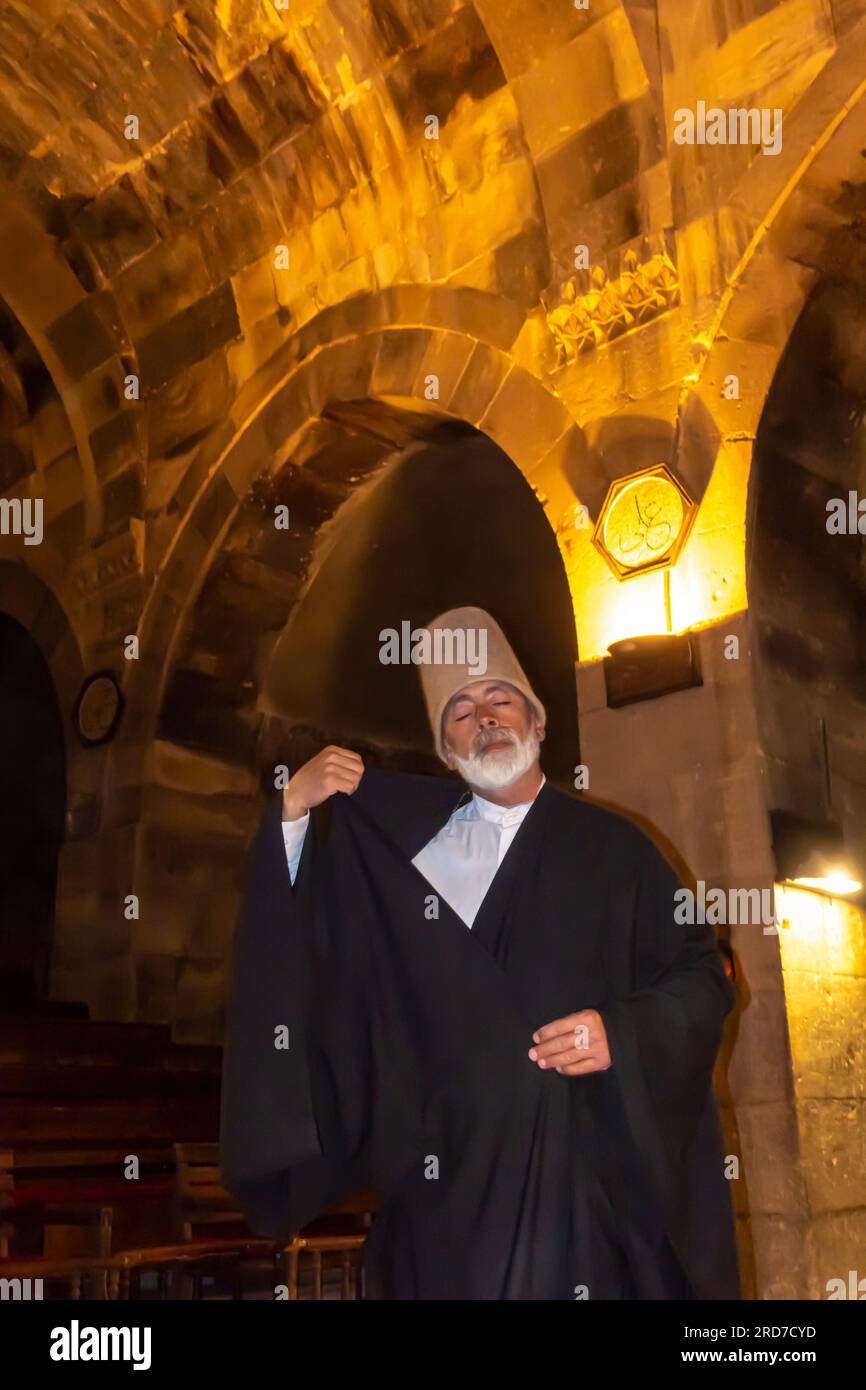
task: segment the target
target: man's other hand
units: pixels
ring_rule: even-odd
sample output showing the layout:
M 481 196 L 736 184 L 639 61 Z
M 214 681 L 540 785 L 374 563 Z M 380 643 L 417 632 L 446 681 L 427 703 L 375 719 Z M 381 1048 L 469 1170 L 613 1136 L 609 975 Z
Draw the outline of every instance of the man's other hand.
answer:
M 562 1075 L 575 1076 L 608 1069 L 612 1064 L 605 1030 L 600 1014 L 590 1008 L 551 1022 L 533 1033 L 534 1045 L 527 1054 L 540 1068 L 555 1070 Z
M 283 791 L 282 806 L 282 819 L 288 821 L 298 820 L 310 809 L 320 804 L 337 792 L 351 794 L 356 790 L 365 769 L 361 757 L 352 751 L 330 744 L 300 768 L 291 779 Z

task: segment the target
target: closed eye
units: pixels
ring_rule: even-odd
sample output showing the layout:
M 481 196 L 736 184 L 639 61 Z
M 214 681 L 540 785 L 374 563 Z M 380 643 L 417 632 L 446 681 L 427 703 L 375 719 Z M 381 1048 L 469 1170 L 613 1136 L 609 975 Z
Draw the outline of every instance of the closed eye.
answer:
M 504 706 L 509 707 L 513 702 L 510 697 L 506 697 L 490 702 L 494 706 Z M 472 711 L 471 709 L 459 715 L 455 714 L 452 717 L 454 722 L 461 722 L 471 715 Z

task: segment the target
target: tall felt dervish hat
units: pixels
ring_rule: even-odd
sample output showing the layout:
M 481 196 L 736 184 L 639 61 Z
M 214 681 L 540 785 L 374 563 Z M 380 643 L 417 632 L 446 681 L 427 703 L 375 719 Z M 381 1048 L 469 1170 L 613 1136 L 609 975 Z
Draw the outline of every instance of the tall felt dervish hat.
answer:
M 478 652 L 478 634 L 483 631 L 486 636 L 486 669 L 479 675 L 477 664 L 471 661 L 436 661 L 422 662 L 419 667 L 422 689 L 437 752 L 441 758 L 445 754 L 442 725 L 445 708 L 452 697 L 467 686 L 483 679 L 489 682 L 502 681 L 518 689 L 532 705 L 541 724 L 546 723 L 546 710 L 533 689 L 509 642 L 496 620 L 486 610 L 468 606 L 448 610 L 432 620 L 425 628 L 431 639 L 430 646 L 433 651 L 444 648 L 440 640 L 439 649 L 435 643 L 436 633 L 467 634 L 459 647 L 465 653 Z M 451 650 L 458 649 L 458 643 L 451 643 Z

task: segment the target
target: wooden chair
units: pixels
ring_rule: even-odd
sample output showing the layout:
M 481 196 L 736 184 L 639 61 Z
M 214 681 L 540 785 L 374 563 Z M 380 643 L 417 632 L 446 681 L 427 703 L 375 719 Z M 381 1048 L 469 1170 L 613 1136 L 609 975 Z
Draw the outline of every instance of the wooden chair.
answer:
M 356 1300 L 363 1297 L 363 1275 L 361 1259 L 365 1235 L 347 1236 L 296 1238 L 281 1247 L 264 1239 L 199 1241 L 118 1253 L 111 1262 L 118 1275 L 112 1286 L 111 1296 L 123 1301 L 141 1299 L 144 1277 L 153 1275 L 158 1300 L 176 1299 L 203 1300 L 205 1279 L 229 1292 L 232 1300 L 242 1300 L 252 1285 L 251 1272 L 266 1268 L 268 1292 L 284 1285 L 290 1301 Z
M 0 1259 L 0 1278 L 42 1279 L 45 1298 L 109 1300 L 129 1301 L 142 1299 L 144 1277 L 153 1275 L 157 1299 L 203 1300 L 205 1279 L 228 1291 L 233 1301 L 242 1299 L 249 1285 L 244 1276 L 249 1265 L 269 1261 L 271 1290 L 284 1285 L 290 1301 L 356 1300 L 363 1297 L 363 1272 L 360 1260 L 365 1238 L 361 1233 L 355 1236 L 296 1238 L 281 1248 L 263 1239 L 203 1241 L 120 1252 L 107 1257 Z
M 84 1257 L 60 1259 L 30 1258 L 17 1258 L 0 1259 L 0 1279 L 42 1280 L 44 1300 L 55 1298 L 78 1301 L 83 1298 L 101 1301 L 116 1297 L 118 1274 L 114 1258 Z
M 222 1231 L 226 1236 L 247 1234 L 244 1219 L 235 1200 L 219 1181 L 219 1166 L 218 1145 L 214 1143 L 174 1143 L 173 1148 L 175 1163 L 176 1218 L 181 1239 L 187 1243 L 201 1237 L 207 1239 Z
M 111 1207 L 82 1203 L 49 1203 L 42 1208 L 43 1254 L 46 1258 L 64 1258 L 87 1257 L 107 1258 L 111 1255 L 113 1211 Z
M 120 1252 L 113 1258 L 118 1274 L 116 1297 L 122 1301 L 141 1298 L 143 1275 L 150 1274 L 156 1278 L 157 1299 L 182 1298 L 202 1300 L 204 1279 L 220 1280 L 231 1288 L 231 1299 L 242 1299 L 244 1291 L 244 1269 L 251 1262 L 258 1264 L 264 1259 L 268 1262 L 273 1283 L 278 1282 L 278 1247 L 272 1242 L 258 1238 L 237 1241 L 223 1240 L 206 1241 Z
M 280 1251 L 281 1283 L 287 1287 L 289 1301 L 301 1300 L 307 1292 L 311 1301 L 324 1301 L 329 1293 L 339 1286 L 339 1300 L 363 1299 L 363 1272 L 361 1257 L 366 1235 L 359 1233 L 353 1235 L 297 1237 Z
M 237 1225 L 243 1229 L 243 1217 L 234 1198 L 221 1184 L 219 1178 L 219 1148 L 217 1143 L 175 1143 L 173 1147 L 176 1165 L 178 1210 L 181 1235 L 184 1240 L 194 1239 L 196 1232 L 205 1233 L 206 1229 Z M 351 1234 L 369 1229 L 378 1204 L 378 1195 L 367 1190 L 328 1207 L 301 1232 L 326 1235 Z
M 302 1229 L 278 1252 L 273 1244 L 257 1253 L 249 1248 L 245 1266 L 249 1274 L 273 1280 L 273 1259 L 277 1258 L 283 1276 L 275 1281 L 286 1285 L 291 1301 L 308 1292 L 313 1299 L 322 1299 L 339 1283 L 341 1299 L 360 1297 L 360 1255 L 378 1200 L 374 1193 L 365 1192 L 333 1205 Z M 213 1250 L 213 1234 L 222 1230 L 230 1242 L 237 1228 L 247 1233 L 237 1204 L 219 1181 L 218 1144 L 174 1144 L 177 1167 L 177 1190 L 180 1230 L 183 1241 L 199 1244 L 204 1236 Z

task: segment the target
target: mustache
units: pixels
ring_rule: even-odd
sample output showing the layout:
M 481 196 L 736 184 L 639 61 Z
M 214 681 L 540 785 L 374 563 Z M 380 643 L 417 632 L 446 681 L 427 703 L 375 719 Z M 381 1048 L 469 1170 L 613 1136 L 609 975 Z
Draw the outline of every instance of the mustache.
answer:
M 512 730 L 504 728 L 481 729 L 473 742 L 473 752 L 477 754 L 482 752 L 489 744 L 506 741 L 518 747 L 520 742 L 517 736 Z

